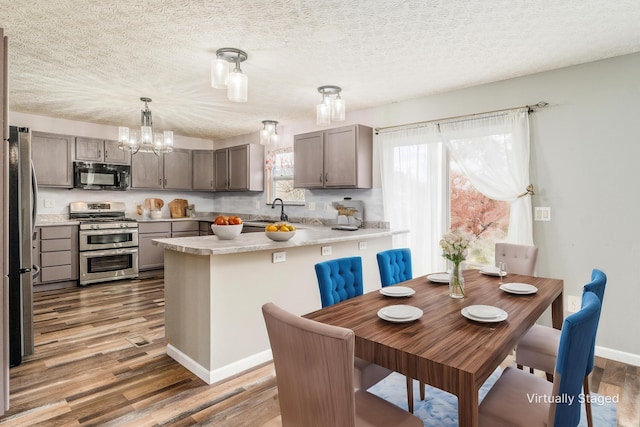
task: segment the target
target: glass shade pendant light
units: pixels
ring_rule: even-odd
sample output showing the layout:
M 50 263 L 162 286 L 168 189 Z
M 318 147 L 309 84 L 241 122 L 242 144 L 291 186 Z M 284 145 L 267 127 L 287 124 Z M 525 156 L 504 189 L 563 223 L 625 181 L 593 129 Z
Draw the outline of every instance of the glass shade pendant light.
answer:
M 263 145 L 277 145 L 279 142 L 279 136 L 277 133 L 277 126 L 279 122 L 274 120 L 262 120 L 263 128 L 260 132 L 260 143 Z
M 248 56 L 244 51 L 234 48 L 221 48 L 216 51 L 216 59 L 212 61 L 212 65 L 211 74 L 212 80 L 211 84 L 213 88 L 221 89 L 227 88 L 227 95 L 228 99 L 234 102 L 246 102 L 248 98 L 248 79 L 247 75 L 243 73 L 240 66 L 241 62 L 247 60 Z M 230 71 L 230 64 L 235 64 L 234 68 Z
M 318 87 L 318 92 L 322 94 L 321 102 L 316 107 L 316 121 L 317 125 L 322 126 L 330 125 L 332 120 L 335 121 L 344 121 L 346 114 L 345 101 L 340 97 L 341 89 L 339 86 L 328 85 Z M 335 94 L 335 98 L 331 97 Z
M 152 113 L 147 104 L 153 100 L 144 96 L 139 99 L 144 102 L 144 108 L 141 113 L 140 139 L 138 139 L 138 134 L 136 130 L 131 130 L 127 127 L 118 127 L 119 141 L 119 147 L 124 150 L 130 151 L 134 154 L 141 152 L 152 152 L 158 155 L 173 152 L 173 131 L 154 132 L 152 122 Z

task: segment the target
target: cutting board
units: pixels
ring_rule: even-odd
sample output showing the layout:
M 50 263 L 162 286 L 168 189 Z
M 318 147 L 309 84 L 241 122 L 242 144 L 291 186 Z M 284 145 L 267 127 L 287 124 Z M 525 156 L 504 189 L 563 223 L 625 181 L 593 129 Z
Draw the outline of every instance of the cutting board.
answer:
M 157 210 L 161 210 L 164 205 L 164 201 L 162 199 L 154 198 L 146 198 L 144 204 L 145 208 L 149 209 L 149 211 Z
M 186 210 L 188 206 L 188 201 L 185 199 L 175 199 L 168 203 L 170 212 L 171 218 L 182 218 L 186 216 Z

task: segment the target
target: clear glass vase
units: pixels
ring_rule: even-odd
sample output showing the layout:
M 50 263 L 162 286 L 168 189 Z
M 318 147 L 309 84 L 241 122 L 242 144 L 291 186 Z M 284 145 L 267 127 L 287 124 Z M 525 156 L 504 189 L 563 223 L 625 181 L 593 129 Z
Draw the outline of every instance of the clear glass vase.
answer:
M 449 293 L 450 297 L 455 298 L 464 298 L 465 294 L 465 286 L 463 274 L 462 263 L 454 263 L 449 273 Z

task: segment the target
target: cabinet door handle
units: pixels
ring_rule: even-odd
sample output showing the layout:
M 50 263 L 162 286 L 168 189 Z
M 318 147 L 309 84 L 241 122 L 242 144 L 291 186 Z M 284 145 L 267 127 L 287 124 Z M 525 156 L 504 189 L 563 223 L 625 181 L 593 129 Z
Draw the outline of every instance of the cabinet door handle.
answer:
M 98 158 L 101 158 L 102 156 L 102 152 L 99 148 L 98 153 Z M 106 157 L 106 152 L 105 154 L 105 159 Z
M 325 183 L 328 182 L 328 173 L 325 173 L 324 181 Z
M 321 173 L 319 178 L 319 182 L 321 182 L 322 184 L 323 180 L 323 174 Z

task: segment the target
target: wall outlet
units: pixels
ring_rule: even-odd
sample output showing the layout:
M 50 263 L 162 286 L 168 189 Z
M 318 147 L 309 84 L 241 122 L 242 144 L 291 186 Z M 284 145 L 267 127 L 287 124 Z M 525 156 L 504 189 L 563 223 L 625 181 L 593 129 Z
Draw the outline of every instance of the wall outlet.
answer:
M 327 212 L 332 212 L 330 211 L 334 210 L 332 205 L 331 202 L 325 202 L 324 209 Z
M 285 262 L 286 260 L 286 252 L 282 251 L 283 252 L 274 252 L 272 255 L 272 263 L 276 263 Z
M 567 299 L 567 311 L 571 313 L 574 313 L 580 310 L 581 304 L 581 298 L 577 296 L 575 296 L 569 295 Z
M 44 207 L 47 208 L 54 208 L 55 206 L 55 199 L 44 199 Z
M 358 246 L 359 250 L 363 250 L 367 249 L 367 241 L 362 241 L 360 242 L 359 242 Z
M 327 256 L 332 254 L 332 247 L 330 246 L 322 246 L 321 249 L 321 255 L 323 256 Z
M 314 202 L 309 202 L 308 204 L 308 208 L 310 211 L 314 211 L 316 208 L 316 203 Z
M 260 209 L 260 201 L 256 201 L 255 204 L 255 209 L 258 210 Z

